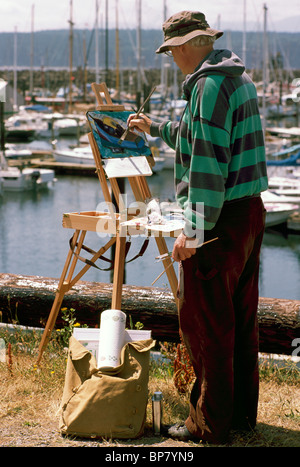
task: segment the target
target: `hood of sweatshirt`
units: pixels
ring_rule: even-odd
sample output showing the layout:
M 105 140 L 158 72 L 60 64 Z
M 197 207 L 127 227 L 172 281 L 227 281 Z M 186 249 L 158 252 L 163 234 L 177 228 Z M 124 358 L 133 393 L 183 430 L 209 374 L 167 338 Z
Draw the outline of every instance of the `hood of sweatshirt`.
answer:
M 242 61 L 239 57 L 229 50 L 225 49 L 218 50 L 213 50 L 200 64 L 193 73 L 187 75 L 185 80 L 183 84 L 183 98 L 188 100 L 195 83 L 199 78 L 211 75 L 221 74 L 230 77 L 234 78 L 242 75 L 245 70 L 245 67 Z

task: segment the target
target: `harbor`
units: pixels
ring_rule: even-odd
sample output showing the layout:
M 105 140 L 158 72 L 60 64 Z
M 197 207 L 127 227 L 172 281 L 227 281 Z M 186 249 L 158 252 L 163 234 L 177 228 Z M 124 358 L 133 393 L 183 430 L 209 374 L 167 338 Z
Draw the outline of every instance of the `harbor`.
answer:
M 3 0 L 0 17 L 0 339 L 1 413 L 0 446 L 102 447 L 104 461 L 177 460 L 199 461 L 201 453 L 193 447 L 299 447 L 300 287 L 300 62 L 295 46 L 300 36 L 297 0 L 292 0 L 284 13 L 278 0 L 268 3 L 233 0 L 225 5 L 208 5 L 204 16 L 195 0 L 187 0 L 186 11 L 176 14 L 178 2 L 131 0 L 85 0 L 53 0 L 52 5 Z M 200 247 L 201 267 L 187 260 L 184 268 L 182 255 L 189 252 L 174 241 L 191 222 L 198 233 L 213 226 L 219 218 L 219 228 L 206 233 Z M 160 124 L 169 121 L 179 125 L 154 125 L 150 134 L 150 121 Z M 132 112 L 141 119 L 129 123 Z M 265 208 L 266 221 L 259 198 L 259 192 Z M 125 455 L 116 450 L 126 446 Z
M 0 202 L 1 236 L 0 272 L 6 273 L 32 275 L 59 278 L 68 250 L 68 243 L 73 231 L 62 227 L 63 213 L 106 209 L 102 192 L 94 167 L 89 169 L 89 174 L 81 174 L 77 166 L 70 174 L 55 174 L 56 180 L 53 185 L 44 190 L 20 192 L 3 192 Z M 300 247 L 299 225 L 297 219 L 293 226 L 293 218 L 287 218 L 278 225 L 266 230 L 261 257 L 261 271 L 260 296 L 290 299 L 300 299 L 299 283 L 300 279 L 300 265 L 299 261 Z M 148 286 L 162 271 L 161 265 L 155 262 L 156 250 L 155 242 L 151 240 L 142 260 L 140 259 L 126 265 L 126 284 Z M 149 183 L 153 197 L 158 198 L 161 202 L 174 201 L 174 188 L 173 171 L 163 170 L 149 177 Z M 86 280 L 105 282 L 110 282 L 110 273 L 92 268 L 87 274 Z M 95 233 L 90 232 L 87 241 L 89 246 L 93 248 L 106 241 Z M 133 240 L 131 255 L 138 251 L 143 241 L 138 238 Z M 168 283 L 163 275 L 156 285 L 160 288 Z M 129 189 L 127 189 L 129 206 L 133 200 Z M 174 241 L 171 237 L 166 239 L 170 249 Z M 284 265 L 284 275 L 282 269 L 282 261 Z
M 68 244 L 71 232 L 61 226 L 64 213 L 97 210 L 106 210 L 103 194 L 98 178 L 91 148 L 87 137 L 89 129 L 87 123 L 76 115 L 68 133 L 65 126 L 64 133 L 53 140 L 52 134 L 28 139 L 20 136 L 6 145 L 2 155 L 8 171 L 18 170 L 20 175 L 24 175 L 26 169 L 31 171 L 34 180 L 42 170 L 52 172 L 52 178 L 46 178 L 46 183 L 36 183 L 28 189 L 9 187 L 3 187 L 0 199 L 1 237 L 0 272 L 5 273 L 59 278 L 68 250 Z M 288 137 L 287 133 L 275 132 L 274 119 L 267 122 L 266 137 L 266 145 L 268 162 L 269 190 L 262 194 L 267 211 L 267 222 L 261 257 L 260 295 L 264 297 L 299 300 L 300 265 L 299 261 L 300 247 L 300 218 L 299 214 L 300 200 L 300 141 L 295 131 Z M 147 177 L 152 196 L 162 203 L 167 202 L 175 203 L 174 184 L 174 150 L 169 150 L 157 139 L 148 141 L 155 163 L 152 176 Z M 152 281 L 162 272 L 161 265 L 155 262 L 156 246 L 151 240 L 142 261 L 139 259 L 126 265 L 125 283 L 134 286 L 150 286 Z M 85 280 L 109 283 L 112 279 L 110 273 L 92 268 L 86 273 Z M 280 119 L 280 128 L 296 128 L 297 116 Z M 100 238 L 98 234 L 89 232 L 89 246 L 93 248 L 99 246 L 106 239 Z M 132 243 L 131 252 L 139 250 L 142 240 L 136 237 Z M 127 180 L 124 187 L 129 203 L 133 202 L 130 188 Z M 156 284 L 159 288 L 167 286 L 167 278 L 164 274 Z M 173 238 L 167 238 L 168 248 L 172 248 Z M 32 110 L 20 112 L 32 118 Z M 17 183 L 16 173 L 12 172 L 13 185 Z M 148 110 L 155 113 L 155 104 Z M 284 276 L 282 272 L 282 262 L 284 262 Z M 79 119 L 81 123 L 80 129 L 78 125 Z

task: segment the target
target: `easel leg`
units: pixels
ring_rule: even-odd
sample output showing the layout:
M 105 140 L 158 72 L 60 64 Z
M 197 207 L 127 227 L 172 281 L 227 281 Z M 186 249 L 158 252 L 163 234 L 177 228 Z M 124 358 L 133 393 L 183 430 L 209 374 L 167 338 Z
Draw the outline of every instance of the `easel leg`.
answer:
M 175 267 L 168 267 L 171 263 L 172 261 L 170 257 L 169 257 L 164 260 L 164 265 L 169 282 L 177 307 L 178 309 L 178 300 L 177 295 L 178 281 L 174 268 Z M 159 252 L 161 255 L 166 253 L 169 251 L 168 250 L 165 239 L 162 237 L 155 237 Z
M 37 364 L 39 364 L 42 357 L 42 355 L 48 343 L 58 315 L 65 293 L 68 290 L 64 290 L 64 286 L 56 295 L 45 329 L 43 333 L 39 348 L 38 358 L 37 360 Z
M 77 259 L 73 254 L 76 243 L 77 245 L 76 254 L 79 254 L 81 249 L 86 231 L 82 231 L 79 239 L 80 232 L 78 229 L 74 234 L 72 241 L 72 246 L 69 251 L 59 283 L 58 288 L 53 305 L 50 312 L 40 344 L 37 362 L 39 364 L 43 353 L 48 343 L 58 315 L 65 293 L 71 289 L 91 266 L 90 264 L 86 266 L 72 279 L 73 274 L 75 270 Z M 107 251 L 115 242 L 115 238 L 111 238 L 108 243 L 97 252 L 92 258 L 91 263 L 95 262 L 99 257 Z M 121 250 L 124 251 L 124 246 Z M 79 238 L 78 245 L 77 242 L 78 238 Z M 66 278 L 67 273 L 68 273 L 68 277 Z M 73 262 L 71 263 L 73 257 Z
M 39 364 L 44 350 L 49 340 L 52 331 L 55 324 L 60 307 L 65 294 L 68 289 L 68 284 L 64 281 L 69 268 L 73 255 L 72 249 L 76 245 L 80 232 L 78 229 L 74 234 L 72 241 L 72 248 L 70 248 L 60 279 L 57 292 L 55 298 L 54 302 L 52 307 L 44 330 L 40 344 L 39 349 L 37 364 Z
M 129 180 L 133 192 L 137 200 L 145 200 L 151 197 L 151 193 L 145 177 L 139 177 L 135 178 L 131 177 Z M 171 266 L 172 259 L 169 257 L 164 260 L 164 265 L 169 282 L 176 304 L 178 310 L 179 302 L 177 296 L 178 280 L 173 266 Z M 160 255 L 164 254 L 168 252 L 168 250 L 165 239 L 166 238 L 155 236 L 155 238 L 158 248 Z
M 114 267 L 113 289 L 112 298 L 112 309 L 121 309 L 122 289 L 124 277 L 125 259 L 125 251 L 126 237 L 124 236 L 117 235 L 116 241 L 116 245 Z

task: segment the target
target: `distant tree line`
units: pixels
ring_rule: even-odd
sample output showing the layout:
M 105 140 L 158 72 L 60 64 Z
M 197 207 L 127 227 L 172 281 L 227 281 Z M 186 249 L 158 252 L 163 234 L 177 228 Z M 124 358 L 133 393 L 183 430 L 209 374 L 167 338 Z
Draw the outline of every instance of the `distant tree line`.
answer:
M 40 31 L 34 33 L 34 48 L 31 50 L 31 33 L 17 33 L 17 43 L 18 89 L 23 94 L 29 90 L 29 70 L 32 56 L 34 69 L 33 76 L 33 87 L 46 89 L 53 93 L 62 87 L 68 88 L 69 82 L 69 30 L 58 30 L 56 31 Z M 116 63 L 116 39 L 115 31 L 109 30 L 107 41 L 104 31 L 100 30 L 98 35 L 99 39 L 99 65 L 100 81 L 105 81 L 109 87 L 116 87 L 117 69 L 120 73 L 119 78 L 120 88 L 128 92 L 136 90 L 137 82 L 137 65 L 136 32 L 132 30 L 119 30 L 119 67 Z M 297 48 L 300 38 L 300 33 L 270 33 L 268 34 L 269 54 L 269 80 L 287 83 L 300 76 L 300 55 Z M 74 30 L 73 41 L 73 68 L 72 73 L 75 85 L 82 89 L 84 82 L 90 83 L 95 81 L 95 33 L 90 30 Z M 162 57 L 154 53 L 162 40 L 162 34 L 160 30 L 143 30 L 141 42 L 141 66 L 143 70 L 144 86 L 150 86 L 160 83 L 161 77 Z M 246 66 L 254 80 L 258 82 L 262 80 L 263 46 L 263 38 L 261 33 L 247 32 Z M 0 33 L 0 77 L 13 84 L 14 46 L 14 33 Z M 216 44 L 217 48 L 229 48 L 242 58 L 242 32 L 236 31 L 228 31 Z M 174 66 L 171 59 L 166 58 L 164 62 L 166 67 L 167 85 L 173 84 L 173 72 Z M 179 89 L 183 78 L 182 73 L 177 71 L 177 82 Z
M 31 45 L 31 33 L 17 33 L 17 66 L 22 67 L 29 67 L 31 62 L 31 55 L 33 51 L 33 63 L 35 67 L 60 67 L 67 68 L 69 64 L 69 30 L 63 30 L 34 31 L 34 47 L 32 52 Z M 284 69 L 300 69 L 300 56 L 298 51 L 300 38 L 300 33 L 282 33 L 268 32 L 269 57 L 276 57 L 279 53 L 282 60 L 281 64 Z M 74 29 L 73 40 L 73 64 L 74 68 L 84 67 L 85 63 L 90 67 L 95 67 L 95 34 L 93 30 Z M 162 32 L 158 30 L 142 30 L 141 39 L 141 59 L 143 68 L 160 68 L 160 57 L 155 54 L 156 49 L 162 41 Z M 119 46 L 120 68 L 126 69 L 135 68 L 137 64 L 136 35 L 136 30 L 119 30 Z M 98 31 L 99 45 L 99 63 L 102 68 L 115 68 L 116 56 L 116 35 L 114 30 L 110 29 L 106 39 L 105 30 Z M 247 35 L 246 52 L 246 62 L 247 68 L 258 69 L 262 67 L 263 51 L 263 33 L 248 31 Z M 14 63 L 14 33 L 0 33 L 0 67 L 12 67 Z M 225 31 L 224 36 L 217 41 L 216 46 L 223 48 L 231 48 L 237 55 L 242 56 L 243 39 L 241 31 Z

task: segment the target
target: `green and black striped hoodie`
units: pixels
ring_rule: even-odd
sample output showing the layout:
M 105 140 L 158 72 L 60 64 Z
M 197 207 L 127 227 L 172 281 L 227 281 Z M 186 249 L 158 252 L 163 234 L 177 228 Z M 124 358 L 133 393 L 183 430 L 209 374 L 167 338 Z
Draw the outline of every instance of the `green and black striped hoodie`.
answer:
M 179 205 L 183 208 L 186 223 L 185 232 L 188 236 L 194 236 L 191 232 L 199 229 L 210 230 L 215 226 L 224 202 L 257 195 L 268 187 L 264 141 L 255 85 L 245 71 L 244 65 L 235 54 L 227 50 L 215 50 L 203 60 L 194 73 L 187 76 L 183 84 L 183 97 L 188 101 L 180 123 L 165 122 L 160 124 L 152 123 L 151 128 L 151 136 L 161 136 L 168 145 L 176 150 L 175 163 L 175 174 L 176 196 Z

